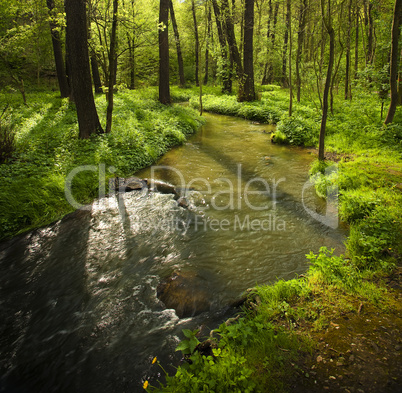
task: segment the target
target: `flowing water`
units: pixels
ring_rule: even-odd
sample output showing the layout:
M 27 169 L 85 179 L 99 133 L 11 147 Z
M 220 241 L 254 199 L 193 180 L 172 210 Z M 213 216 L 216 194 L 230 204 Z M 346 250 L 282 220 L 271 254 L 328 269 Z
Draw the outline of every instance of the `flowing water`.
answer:
M 269 138 L 269 126 L 253 124 L 243 120 L 208 114 L 206 125 L 184 145 L 169 152 L 158 163 L 158 167 L 149 168 L 136 175 L 170 182 L 185 194 L 190 207 L 186 209 L 178 206 L 172 195 L 144 191 L 112 195 L 97 200 L 88 208 L 80 210 L 49 226 L 18 237 L 0 245 L 0 368 L 1 372 L 0 391 L 31 392 L 139 392 L 145 378 L 157 378 L 160 370 L 149 362 L 156 355 L 164 365 L 177 361 L 174 352 L 183 328 L 193 329 L 202 325 L 212 329 L 236 311 L 228 306 L 247 288 L 281 278 L 289 280 L 307 269 L 305 254 L 311 250 L 317 252 L 321 245 L 336 248 L 338 254 L 343 251 L 344 230 L 328 228 L 312 217 L 311 212 L 325 213 L 325 203 L 317 197 L 307 182 L 309 165 L 314 158 L 307 150 L 271 145 Z M 157 297 L 156 289 L 159 283 L 174 272 L 190 276 L 195 280 L 194 285 L 203 288 L 209 310 L 193 317 L 179 318 L 174 309 L 167 309 Z

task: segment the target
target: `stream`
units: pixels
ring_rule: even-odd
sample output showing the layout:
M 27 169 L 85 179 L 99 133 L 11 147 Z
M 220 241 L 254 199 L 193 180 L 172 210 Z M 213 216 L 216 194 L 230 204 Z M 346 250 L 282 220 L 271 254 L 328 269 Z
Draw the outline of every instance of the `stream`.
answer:
M 182 337 L 181 329 L 194 329 L 201 326 L 211 330 L 237 311 L 230 306 L 247 288 L 281 279 L 290 279 L 306 271 L 308 265 L 305 254 L 325 246 L 336 249 L 336 255 L 344 252 L 345 227 L 330 228 L 316 220 L 309 212 L 325 213 L 326 205 L 307 184 L 309 165 L 315 157 L 309 151 L 298 148 L 279 146 L 269 143 L 271 126 L 255 124 L 240 119 L 206 113 L 207 123 L 183 145 L 168 152 L 153 167 L 142 170 L 136 176 L 164 181 L 173 184 L 187 200 L 189 208 L 179 207 L 172 195 L 144 190 L 106 196 L 50 225 L 22 235 L 0 244 L 0 392 L 141 392 L 144 380 L 150 378 L 154 386 L 161 370 L 150 362 L 155 355 L 164 366 L 177 363 L 181 356 L 173 351 Z M 207 311 L 180 318 L 174 309 L 168 308 L 157 297 L 157 285 L 174 273 L 190 277 L 195 288 L 200 288 L 208 306 Z

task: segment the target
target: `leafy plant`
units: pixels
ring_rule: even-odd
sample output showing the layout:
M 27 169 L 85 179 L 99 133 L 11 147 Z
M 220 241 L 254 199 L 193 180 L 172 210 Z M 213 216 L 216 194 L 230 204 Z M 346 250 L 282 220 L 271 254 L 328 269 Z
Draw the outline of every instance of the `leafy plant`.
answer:
M 4 111 L 2 116 L 0 118 L 0 164 L 4 163 L 12 157 L 15 150 L 15 135 L 11 124 L 9 120 L 4 118 Z
M 318 123 L 311 119 L 295 115 L 295 116 L 283 118 L 277 125 L 277 131 L 285 135 L 288 142 L 290 144 L 298 146 L 315 146 L 318 141 L 319 126 Z
M 193 354 L 196 348 L 200 343 L 200 342 L 196 336 L 197 335 L 199 331 L 198 329 L 193 331 L 192 331 L 188 329 L 183 329 L 182 331 L 184 335 L 187 339 L 186 340 L 182 340 L 178 346 L 177 345 L 176 351 L 180 351 L 185 355 L 189 355 Z

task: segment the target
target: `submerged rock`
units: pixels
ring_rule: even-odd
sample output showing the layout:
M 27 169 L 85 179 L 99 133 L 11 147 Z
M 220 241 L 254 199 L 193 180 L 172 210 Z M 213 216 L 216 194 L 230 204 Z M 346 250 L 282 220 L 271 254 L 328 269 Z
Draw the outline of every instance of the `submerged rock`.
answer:
M 185 208 L 189 208 L 189 204 L 186 198 L 184 197 L 180 197 L 177 201 L 178 206 Z
M 137 190 L 141 190 L 147 187 L 147 183 L 143 180 L 139 178 L 136 177 L 122 178 L 117 177 L 109 180 L 109 189 L 122 192 L 128 192 Z
M 211 304 L 211 292 L 207 282 L 207 281 L 197 274 L 189 272 L 185 273 L 181 273 L 174 272 L 173 274 L 159 284 L 157 288 L 157 297 L 164 303 L 166 307 L 175 309 L 177 315 L 181 318 L 189 317 L 197 315 L 205 311 L 209 311 Z
M 163 194 L 173 194 L 175 197 L 175 199 L 181 198 L 174 186 L 168 183 L 156 180 L 150 179 L 145 179 L 147 185 L 149 189 Z

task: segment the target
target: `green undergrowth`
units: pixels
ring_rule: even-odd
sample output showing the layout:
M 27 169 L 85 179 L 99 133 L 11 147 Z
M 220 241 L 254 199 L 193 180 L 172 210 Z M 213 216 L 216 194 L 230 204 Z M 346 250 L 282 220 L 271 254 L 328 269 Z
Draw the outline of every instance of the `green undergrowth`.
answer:
M 249 103 L 239 103 L 235 95 L 226 95 L 218 94 L 214 91 L 203 96 L 203 110 L 226 115 L 241 117 L 253 121 L 278 125 L 272 137 L 273 142 L 301 146 L 317 147 L 321 120 L 321 113 L 320 104 L 309 97 L 303 99 L 300 103 L 294 102 L 292 116 L 289 116 L 289 95 L 288 90 L 261 86 L 260 99 Z M 384 127 L 381 115 L 381 103 L 377 94 L 360 90 L 356 90 L 352 101 L 346 101 L 335 95 L 333 110 L 328 116 L 326 131 L 326 151 L 341 151 L 345 153 L 351 153 L 362 150 L 376 152 L 387 150 L 402 152 L 402 122 L 397 121 L 390 125 Z M 199 109 L 199 100 L 194 89 L 194 94 L 190 99 L 190 105 Z
M 310 333 L 324 331 L 334 319 L 346 312 L 358 315 L 361 304 L 369 304 L 384 313 L 392 312 L 397 305 L 397 300 L 390 295 L 383 279 L 393 268 L 393 262 L 390 258 L 384 259 L 381 267 L 375 270 L 367 266 L 358 266 L 349 258 L 334 255 L 333 250 L 322 247 L 318 254 L 310 253 L 307 257 L 310 262 L 310 267 L 304 276 L 287 281 L 281 280 L 272 285 L 256 286 L 249 295 L 240 319 L 233 323 L 227 322 L 222 324 L 207 341 L 212 348 L 209 354 L 202 354 L 202 345 L 196 337 L 196 332 L 184 331 L 185 338 L 178 346 L 187 360 L 183 365 L 179 366 L 174 376 L 166 375 L 166 384 L 155 387 L 147 387 L 150 391 L 167 392 L 291 392 L 297 384 L 298 378 L 309 378 L 308 371 L 303 366 L 303 359 L 311 354 L 317 344 Z
M 269 391 L 280 392 L 286 392 L 287 379 L 292 378 L 291 366 L 303 352 L 307 354 L 311 351 L 311 340 L 299 336 L 278 325 L 271 323 L 262 312 L 254 315 L 250 313 L 245 315 L 233 324 L 223 323 L 214 332 L 214 338 L 209 340 L 212 349 L 208 355 L 202 354 L 197 350 L 201 344 L 196 337 L 197 331 L 192 332 L 188 330 L 183 331 L 186 339 L 182 341 L 178 348 L 186 358 L 184 364 L 177 369 L 177 373 L 172 377 L 166 375 L 167 384 L 156 387 L 147 387 L 150 391 L 187 393 L 188 392 L 265 392 Z M 284 370 L 289 370 L 285 374 Z
M 341 220 L 350 225 L 350 232 L 347 242 L 348 255 L 356 266 L 363 269 L 371 268 L 375 270 L 381 268 L 384 260 L 393 259 L 397 260 L 402 253 L 402 195 L 401 191 L 402 179 L 402 162 L 390 153 L 388 156 L 370 155 L 355 156 L 353 160 L 340 162 L 327 167 L 333 169 L 320 172 L 322 165 L 314 164 L 311 171 L 318 194 L 325 196 L 328 190 L 336 188 L 339 198 L 339 215 Z
M 75 110 L 67 99 L 60 99 L 56 93 L 38 92 L 27 95 L 28 106 L 21 105 L 19 96 L 11 94 L 0 96 L 0 105 L 4 107 L 8 105 L 7 118 L 13 133 L 14 141 L 14 152 L 0 167 L 1 186 L 0 191 L 0 239 L 8 238 L 20 232 L 49 223 L 73 210 L 67 201 L 64 192 L 66 177 L 72 169 L 85 165 L 92 165 L 95 169 L 85 171 L 77 175 L 72 182 L 72 193 L 77 202 L 84 204 L 89 202 L 98 195 L 99 181 L 98 167 L 104 165 L 106 172 L 106 179 L 117 175 L 122 177 L 130 175 L 142 168 L 151 164 L 171 147 L 183 143 L 187 135 L 195 132 L 203 121 L 193 109 L 177 105 L 165 107 L 155 100 L 156 89 L 135 91 L 124 91 L 116 94 L 112 133 L 105 135 L 94 135 L 88 140 L 78 140 L 78 125 Z M 96 103 L 102 124 L 105 124 L 106 102 L 104 95 L 96 97 Z M 191 94 L 177 89 L 172 91 L 172 99 L 178 102 L 188 99 Z

